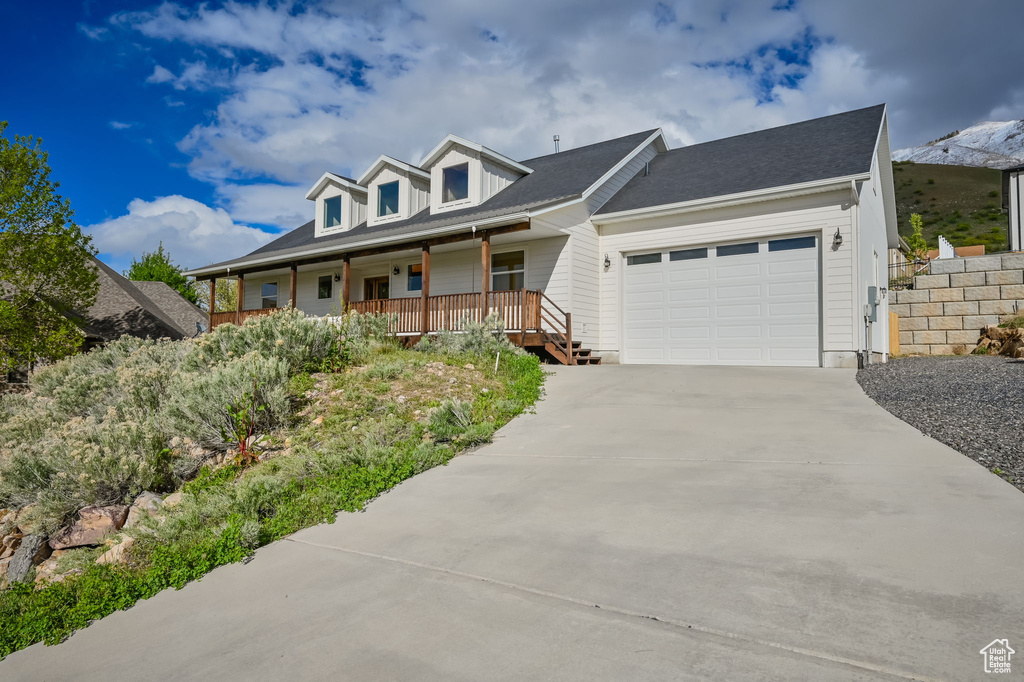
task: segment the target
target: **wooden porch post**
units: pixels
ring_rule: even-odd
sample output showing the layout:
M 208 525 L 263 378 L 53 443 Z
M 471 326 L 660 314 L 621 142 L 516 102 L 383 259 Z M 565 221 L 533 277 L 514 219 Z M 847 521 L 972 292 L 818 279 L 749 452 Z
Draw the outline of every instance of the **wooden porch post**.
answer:
M 342 292 L 343 312 L 347 313 L 349 308 L 350 300 L 350 259 L 348 255 L 344 255 L 342 262 Z
M 209 313 L 211 317 L 209 326 L 212 328 L 212 316 L 216 311 L 216 277 L 212 277 L 210 280 L 209 289 Z
M 489 233 L 484 232 L 481 238 L 482 275 L 481 284 L 481 318 L 483 319 L 487 317 L 489 313 L 489 295 L 491 279 L 491 260 L 490 237 Z
M 290 268 L 290 308 L 295 310 L 297 302 L 297 264 L 293 262 Z
M 237 326 L 242 323 L 242 315 L 244 308 L 244 274 L 240 273 L 237 277 L 238 284 L 237 291 L 236 322 Z
M 424 243 L 422 247 L 421 274 L 421 332 L 424 337 L 428 334 L 430 318 L 429 311 L 430 266 L 430 248 L 428 244 Z

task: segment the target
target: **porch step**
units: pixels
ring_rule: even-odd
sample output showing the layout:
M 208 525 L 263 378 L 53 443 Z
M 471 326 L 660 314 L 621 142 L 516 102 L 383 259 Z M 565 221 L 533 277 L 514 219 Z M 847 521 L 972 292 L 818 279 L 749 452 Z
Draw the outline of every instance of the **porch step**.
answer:
M 586 348 L 581 348 L 579 342 L 573 342 L 572 355 L 575 365 L 601 365 L 601 358 L 592 354 L 592 349 Z M 568 360 L 564 352 L 562 347 L 552 342 L 548 342 L 544 344 L 544 349 L 547 353 L 561 364 L 565 365 L 569 364 Z

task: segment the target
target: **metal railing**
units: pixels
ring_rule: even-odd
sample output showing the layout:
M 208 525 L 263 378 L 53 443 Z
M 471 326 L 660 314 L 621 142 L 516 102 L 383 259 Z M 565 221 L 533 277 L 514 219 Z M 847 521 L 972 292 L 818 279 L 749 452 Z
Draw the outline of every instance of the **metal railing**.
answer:
M 896 290 L 910 288 L 913 282 L 914 277 L 920 274 L 927 274 L 929 270 L 930 261 L 926 260 L 907 260 L 899 263 L 891 263 L 889 266 L 889 290 Z

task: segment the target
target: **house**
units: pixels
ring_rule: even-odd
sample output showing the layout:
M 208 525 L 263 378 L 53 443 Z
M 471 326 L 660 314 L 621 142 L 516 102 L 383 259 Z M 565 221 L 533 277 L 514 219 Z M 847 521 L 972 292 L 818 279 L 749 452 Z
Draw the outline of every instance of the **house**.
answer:
M 393 332 L 412 340 L 444 328 L 457 329 L 463 320 L 497 312 L 515 342 L 569 364 L 592 362 L 717 364 L 853 367 L 869 358 L 888 357 L 887 252 L 898 240 L 885 104 L 672 150 L 659 129 L 519 161 L 472 141 L 449 134 L 417 164 L 382 155 L 357 179 L 326 171 L 305 196 L 313 203 L 312 220 L 243 257 L 194 269 L 187 274 L 202 280 L 238 278 L 239 309 L 214 313 L 210 323 L 234 322 L 288 305 L 318 316 L 346 309 L 391 314 Z
M 83 351 L 125 335 L 147 338 L 169 338 L 174 340 L 196 336 L 208 327 L 208 317 L 206 313 L 185 299 L 163 282 L 130 281 L 94 257 L 99 283 L 96 302 L 76 320 L 85 335 Z
M 1008 227 L 1008 247 L 1010 251 L 1019 251 L 1024 250 L 1024 209 L 1024 197 L 1022 193 L 1024 189 L 1024 164 L 1003 170 L 1002 177 L 1002 208 L 1009 214 Z

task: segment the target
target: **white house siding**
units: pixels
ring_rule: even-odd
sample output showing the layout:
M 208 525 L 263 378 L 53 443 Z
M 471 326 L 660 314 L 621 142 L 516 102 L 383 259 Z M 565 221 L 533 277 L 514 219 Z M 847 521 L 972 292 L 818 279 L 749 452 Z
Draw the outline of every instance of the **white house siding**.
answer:
M 857 347 L 853 319 L 853 277 L 854 269 L 850 191 L 836 191 L 802 197 L 761 202 L 735 207 L 708 210 L 673 216 L 642 219 L 600 226 L 600 252 L 609 254 L 612 264 L 607 271 L 601 268 L 601 296 L 600 337 L 595 352 L 612 361 L 617 360 L 621 347 L 621 292 L 625 261 L 624 254 L 671 247 L 701 246 L 765 236 L 811 234 L 818 235 L 822 246 L 822 313 L 824 364 L 829 365 L 848 363 Z M 838 228 L 845 242 L 837 251 L 831 248 L 833 236 Z
M 315 208 L 314 232 L 317 237 L 346 231 L 364 221 L 366 217 L 366 195 L 361 192 L 352 192 L 330 181 L 314 200 Z M 325 228 L 324 200 L 333 197 L 342 195 L 342 221 L 340 225 L 329 228 Z
M 876 286 L 880 289 L 888 289 L 888 248 L 885 218 L 883 189 L 879 171 L 879 157 L 875 155 L 871 170 L 871 179 L 859 184 L 860 204 L 854 209 L 860 223 L 859 236 L 856 244 L 861 286 L 855 297 L 856 305 L 854 309 L 855 321 L 859 328 L 857 336 L 858 348 L 865 348 L 864 311 L 863 306 L 868 303 L 868 286 Z M 867 349 L 886 358 L 889 351 L 888 296 L 880 296 L 876 323 L 870 324 L 867 333 Z
M 480 190 L 480 197 L 479 202 L 482 203 L 512 183 L 522 175 L 505 167 L 496 164 L 486 159 L 482 159 L 481 166 L 482 171 L 479 184 Z

